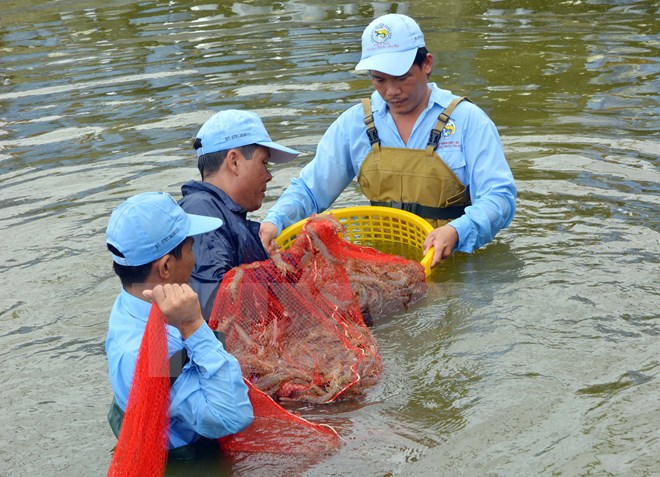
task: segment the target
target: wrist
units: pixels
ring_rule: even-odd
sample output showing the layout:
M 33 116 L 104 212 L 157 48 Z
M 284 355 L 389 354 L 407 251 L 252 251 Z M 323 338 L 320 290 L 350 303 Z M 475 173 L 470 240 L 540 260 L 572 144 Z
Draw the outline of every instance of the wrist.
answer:
M 178 328 L 183 340 L 185 340 L 197 331 L 205 322 L 201 314 L 194 320 L 184 322 L 186 323 L 181 323 Z

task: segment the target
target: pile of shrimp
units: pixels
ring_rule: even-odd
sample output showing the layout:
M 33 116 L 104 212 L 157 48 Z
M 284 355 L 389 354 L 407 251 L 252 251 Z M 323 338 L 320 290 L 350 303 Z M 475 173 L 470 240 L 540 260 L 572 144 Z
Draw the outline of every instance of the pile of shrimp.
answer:
M 425 272 L 418 263 L 345 242 L 340 237 L 342 226 L 333 216 L 314 216 L 309 220 L 289 250 L 274 254 L 271 259 L 234 268 L 227 273 L 219 289 L 209 326 L 225 333 L 227 350 L 239 360 L 244 376 L 258 388 L 275 399 L 322 403 L 360 396 L 367 387 L 376 383 L 382 370 L 382 362 L 376 341 L 364 319 L 367 314 L 372 319 L 407 307 L 426 294 Z
M 330 214 L 311 217 L 292 246 L 292 250 L 299 250 L 304 259 L 310 257 L 323 264 L 337 264 L 345 268 L 352 288 L 357 296 L 361 313 L 372 320 L 403 311 L 426 296 L 427 286 L 423 267 L 416 261 L 379 252 L 373 248 L 355 245 L 340 238 L 344 231 L 342 224 Z M 324 273 L 320 273 L 316 285 L 321 290 L 332 285 L 332 280 L 327 278 Z

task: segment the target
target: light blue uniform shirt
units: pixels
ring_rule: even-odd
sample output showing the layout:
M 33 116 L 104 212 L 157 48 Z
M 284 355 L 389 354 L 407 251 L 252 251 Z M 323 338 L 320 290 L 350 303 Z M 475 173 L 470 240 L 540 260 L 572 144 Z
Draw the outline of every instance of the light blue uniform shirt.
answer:
M 512 174 L 504 156 L 501 142 L 495 125 L 481 109 L 465 100 L 450 115 L 456 131 L 442 138 L 436 152 L 469 189 L 472 205 L 466 207 L 464 215 L 452 221 L 450 225 L 457 230 L 460 239 L 455 250 L 469 253 L 491 241 L 500 229 L 509 225 L 515 213 L 516 188 Z M 314 159 L 306 165 L 267 214 L 265 220 L 275 224 L 279 231 L 304 218 L 327 209 L 356 176 L 371 147 L 367 137 L 362 104 L 357 104 L 346 111 L 330 126 L 320 141 Z M 424 149 L 440 114 L 456 96 L 430 82 L 432 90 L 428 104 L 415 124 L 407 144 L 403 142 L 385 102 L 376 91 L 371 97 L 374 120 L 382 146 L 404 148 Z
M 239 362 L 226 351 L 206 323 L 184 341 L 176 328 L 167 324 L 168 352 L 170 357 L 176 352 L 185 347 L 190 359 L 171 388 L 169 448 L 177 448 L 194 442 L 202 436 L 212 439 L 239 432 L 251 424 L 253 417 L 253 410 L 247 395 L 247 387 L 243 380 Z M 106 346 L 110 380 L 118 406 L 125 410 L 134 373 L 138 354 L 151 306 L 149 302 L 136 298 L 123 290 L 115 301 L 110 317 Z

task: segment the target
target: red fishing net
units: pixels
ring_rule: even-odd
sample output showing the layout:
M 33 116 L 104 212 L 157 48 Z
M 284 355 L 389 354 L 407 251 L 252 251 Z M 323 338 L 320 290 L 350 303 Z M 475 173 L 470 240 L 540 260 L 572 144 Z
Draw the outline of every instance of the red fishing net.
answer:
M 140 348 L 127 406 L 118 440 L 108 473 L 108 477 L 139 477 L 162 476 L 167 462 L 170 392 L 169 366 L 165 317 L 154 303 L 151 309 Z
M 307 222 L 289 250 L 274 255 L 272 259 L 234 268 L 226 274 L 217 295 L 209 326 L 225 332 L 227 349 L 239 360 L 244 377 L 265 393 L 275 398 L 284 398 L 316 403 L 324 403 L 361 394 L 365 388 L 375 383 L 382 369 L 382 362 L 375 339 L 365 323 L 362 313 L 368 313 L 372 319 L 404 308 L 426 295 L 425 271 L 418 262 L 380 252 L 372 248 L 355 245 L 341 239 L 342 225 L 332 215 L 317 215 Z
M 312 423 L 286 410 L 279 405 L 270 397 L 256 388 L 247 379 L 248 395 L 254 410 L 255 417 L 253 422 L 245 431 L 218 439 L 223 451 L 233 452 L 270 453 L 289 455 L 297 455 L 304 454 L 318 456 L 339 447 L 339 437 L 335 430 L 330 427 Z

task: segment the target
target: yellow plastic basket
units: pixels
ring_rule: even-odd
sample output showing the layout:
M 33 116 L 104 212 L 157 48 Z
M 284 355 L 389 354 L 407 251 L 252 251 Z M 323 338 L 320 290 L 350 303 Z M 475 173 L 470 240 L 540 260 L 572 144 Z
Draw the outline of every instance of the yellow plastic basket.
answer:
M 345 239 L 357 245 L 369 246 L 390 254 L 402 255 L 407 258 L 420 261 L 425 270 L 426 276 L 430 276 L 431 270 L 430 266 L 433 256 L 433 248 L 423 255 L 423 244 L 428 234 L 433 228 L 426 220 L 412 213 L 398 209 L 388 207 L 368 206 L 357 206 L 326 211 L 325 213 L 332 213 L 346 229 Z M 299 233 L 307 219 L 303 219 L 283 230 L 276 240 L 281 249 L 288 249 Z

